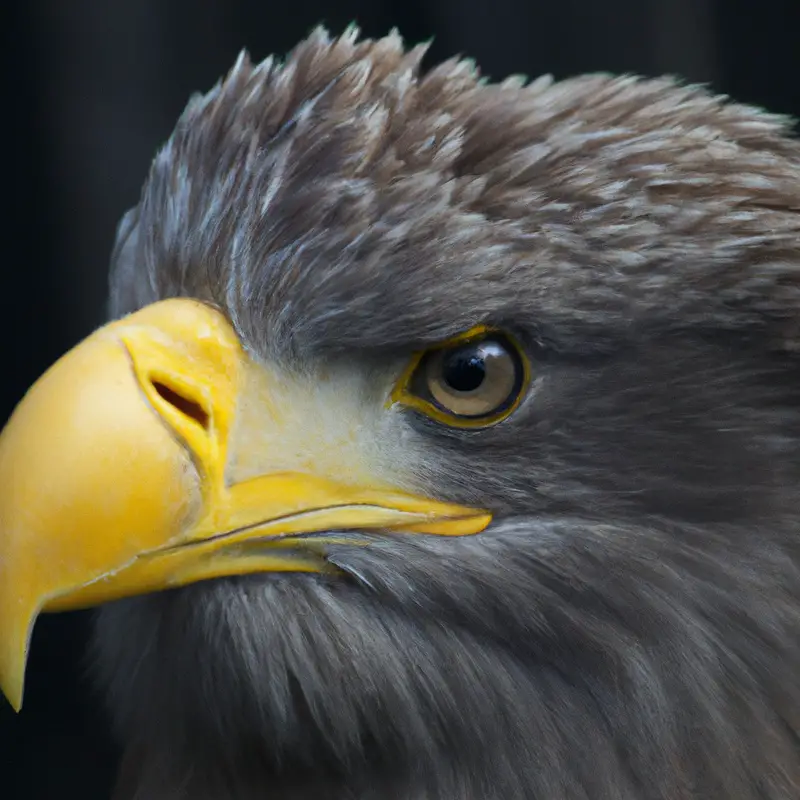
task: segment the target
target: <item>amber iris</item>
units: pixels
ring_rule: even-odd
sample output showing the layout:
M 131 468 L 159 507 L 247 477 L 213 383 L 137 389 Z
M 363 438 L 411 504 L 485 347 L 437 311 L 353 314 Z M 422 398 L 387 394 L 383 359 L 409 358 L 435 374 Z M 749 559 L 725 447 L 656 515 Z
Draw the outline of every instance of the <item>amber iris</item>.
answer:
M 482 427 L 494 424 L 507 417 L 519 404 L 529 382 L 528 363 L 520 347 L 508 336 L 479 329 L 417 355 L 393 394 L 394 400 L 424 413 L 442 423 L 458 427 Z

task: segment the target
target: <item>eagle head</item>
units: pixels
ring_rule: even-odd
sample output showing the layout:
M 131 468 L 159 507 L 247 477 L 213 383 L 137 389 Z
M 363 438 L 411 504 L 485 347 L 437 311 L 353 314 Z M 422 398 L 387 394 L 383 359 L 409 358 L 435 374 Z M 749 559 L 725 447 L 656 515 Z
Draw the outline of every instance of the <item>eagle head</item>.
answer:
M 122 218 L 112 260 L 109 322 L 50 369 L 23 400 L 0 438 L 0 682 L 19 707 L 29 633 L 38 612 L 100 605 L 92 656 L 125 751 L 117 798 L 159 800 L 235 798 L 637 800 L 778 800 L 800 792 L 800 532 L 800 366 L 797 355 L 800 302 L 800 148 L 782 119 L 670 81 L 602 76 L 485 83 L 468 61 L 450 60 L 422 75 L 423 48 L 405 49 L 398 35 L 363 41 L 353 29 L 335 39 L 318 29 L 282 62 L 241 57 L 223 82 L 190 103 L 152 165 L 137 206 Z

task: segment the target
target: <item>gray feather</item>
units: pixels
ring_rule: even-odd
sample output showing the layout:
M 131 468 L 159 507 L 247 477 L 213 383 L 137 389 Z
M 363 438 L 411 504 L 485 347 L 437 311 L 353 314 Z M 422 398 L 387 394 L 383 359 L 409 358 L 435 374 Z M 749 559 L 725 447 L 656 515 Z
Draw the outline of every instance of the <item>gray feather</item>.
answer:
M 800 575 L 798 571 L 800 371 L 795 353 L 800 299 L 800 148 L 783 119 L 665 80 L 587 76 L 561 82 L 486 84 L 466 62 L 452 61 L 420 76 L 421 49 L 406 52 L 397 36 L 363 42 L 351 31 L 336 41 L 318 30 L 282 63 L 241 61 L 211 93 L 192 100 L 154 163 L 136 210 L 122 224 L 113 267 L 111 303 L 115 317 L 159 298 L 188 295 L 217 305 L 257 356 L 310 371 L 334 364 L 401 360 L 413 350 L 482 322 L 509 328 L 523 341 L 534 366 L 534 389 L 510 419 L 486 431 L 454 432 L 409 413 L 399 420 L 417 488 L 441 498 L 487 506 L 497 520 L 484 534 L 465 540 L 377 535 L 370 547 L 330 550 L 345 580 L 287 576 L 220 581 L 118 603 L 100 611 L 94 655 L 119 735 L 128 746 L 118 797 L 127 800 L 295 799 L 778 800 L 800 794 Z

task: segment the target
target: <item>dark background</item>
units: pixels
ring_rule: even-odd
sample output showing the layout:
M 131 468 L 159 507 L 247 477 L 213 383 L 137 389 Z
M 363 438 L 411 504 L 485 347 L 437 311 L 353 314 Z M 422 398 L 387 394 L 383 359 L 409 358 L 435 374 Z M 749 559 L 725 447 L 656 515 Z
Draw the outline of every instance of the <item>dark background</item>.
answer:
M 29 384 L 56 358 L 103 321 L 108 257 L 118 217 L 135 202 L 150 160 L 194 90 L 207 90 L 232 64 L 240 48 L 247 47 L 255 59 L 286 51 L 321 20 L 336 32 L 355 19 L 368 35 L 382 35 L 395 25 L 411 43 L 435 36 L 428 63 L 462 52 L 476 59 L 486 74 L 500 79 L 509 73 L 568 75 L 586 71 L 672 73 L 777 111 L 800 116 L 800 0 L 386 0 L 24 0 L 10 4 L 2 6 L 12 14 L 11 24 L 3 24 L 6 90 L 0 104 L 4 142 L 5 246 L 0 263 L 0 423 L 6 418 Z M 86 677 L 84 655 L 87 620 L 84 613 L 41 618 L 34 634 L 24 712 L 16 717 L 0 696 L 0 799 L 39 800 L 75 796 L 87 800 L 106 800 L 117 757 L 99 701 Z

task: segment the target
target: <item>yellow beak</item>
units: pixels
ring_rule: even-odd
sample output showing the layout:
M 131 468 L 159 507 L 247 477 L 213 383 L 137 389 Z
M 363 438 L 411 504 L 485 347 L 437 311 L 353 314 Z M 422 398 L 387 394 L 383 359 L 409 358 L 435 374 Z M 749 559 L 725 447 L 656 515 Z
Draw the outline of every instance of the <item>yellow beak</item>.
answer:
M 368 481 L 340 481 L 308 469 L 260 475 L 235 483 L 227 479 L 226 465 L 237 459 L 232 447 L 248 440 L 247 431 L 233 434 L 238 412 L 252 428 L 277 424 L 275 414 L 252 414 L 264 397 L 253 397 L 247 375 L 255 369 L 225 318 L 212 308 L 192 300 L 167 300 L 100 329 L 55 364 L 29 391 L 0 435 L 0 687 L 14 708 L 21 708 L 27 651 L 33 625 L 39 612 L 80 608 L 212 578 L 258 572 L 329 570 L 327 562 L 309 534 L 326 531 L 399 530 L 442 535 L 461 535 L 479 533 L 491 521 L 487 512 L 433 501 Z M 280 441 L 279 431 L 269 441 Z

